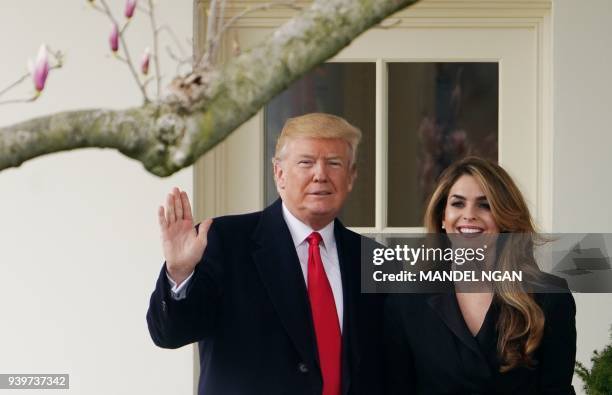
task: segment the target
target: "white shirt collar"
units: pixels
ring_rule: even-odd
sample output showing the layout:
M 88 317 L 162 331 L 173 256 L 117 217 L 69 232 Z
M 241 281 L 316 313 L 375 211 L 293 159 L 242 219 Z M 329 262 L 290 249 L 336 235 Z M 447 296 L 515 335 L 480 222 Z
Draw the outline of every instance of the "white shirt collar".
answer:
M 282 211 L 284 219 L 287 224 L 296 249 L 299 245 L 303 243 L 306 239 L 314 230 L 310 227 L 302 222 L 292 214 L 283 202 L 282 205 Z M 335 244 L 334 229 L 334 220 L 321 229 L 317 231 L 322 237 L 323 246 L 327 249 Z

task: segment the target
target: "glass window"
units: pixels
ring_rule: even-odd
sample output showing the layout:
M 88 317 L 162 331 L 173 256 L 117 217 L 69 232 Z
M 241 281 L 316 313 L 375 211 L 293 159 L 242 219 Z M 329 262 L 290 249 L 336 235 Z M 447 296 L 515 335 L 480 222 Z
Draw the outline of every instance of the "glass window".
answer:
M 471 154 L 497 161 L 498 143 L 498 63 L 449 63 L 429 62 L 425 63 L 388 63 L 388 136 L 387 215 L 386 222 L 388 227 L 422 227 L 424 207 L 440 173 L 454 161 Z

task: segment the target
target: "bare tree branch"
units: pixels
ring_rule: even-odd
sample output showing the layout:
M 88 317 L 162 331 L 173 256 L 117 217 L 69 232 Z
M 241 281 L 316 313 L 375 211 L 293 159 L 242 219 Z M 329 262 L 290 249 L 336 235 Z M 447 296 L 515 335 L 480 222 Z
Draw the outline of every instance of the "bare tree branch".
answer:
M 149 102 L 149 99 L 145 88 L 139 77 L 135 67 L 133 64 L 125 39 L 124 34 L 125 29 L 129 23 L 129 19 L 125 24 L 120 30 L 119 34 L 119 38 L 121 45 L 121 49 L 126 57 L 120 59 L 125 61 L 143 97 L 145 104 Z M 100 0 L 103 8 L 101 10 L 97 5 L 93 8 L 105 14 L 111 21 L 115 26 L 120 26 L 117 21 L 105 0 Z
M 190 71 L 191 69 L 192 61 L 192 57 L 186 55 L 182 57 L 182 58 L 175 54 L 170 46 L 165 47 L 168 57 L 176 62 L 176 67 L 175 74 L 178 75 L 181 73 L 181 68 L 184 66 L 188 66 Z
M 168 25 L 162 25 L 157 28 L 157 31 L 160 33 L 165 31 L 170 36 L 180 53 L 182 58 L 190 58 L 190 57 L 186 52 L 176 34 Z
M 217 8 L 217 2 L 220 0 L 210 0 L 210 3 L 208 11 L 207 25 L 206 42 L 204 52 L 201 59 L 196 63 L 196 68 L 200 68 L 206 70 L 210 69 L 212 64 L 212 55 L 214 44 L 214 38 L 216 34 L 216 24 L 217 20 L 216 16 Z
M 29 77 L 31 76 L 31 72 L 27 72 L 19 78 L 14 82 L 9 85 L 5 88 L 1 90 L 0 91 L 0 96 L 4 95 L 6 93 L 15 87 L 19 85 Z
M 153 52 L 153 56 L 155 69 L 156 93 L 157 100 L 159 100 L 161 96 L 161 70 L 159 62 L 159 30 L 157 26 L 155 15 L 155 10 L 153 0 L 148 0 L 148 13 L 150 20 L 152 30 L 153 38 L 153 43 L 154 47 Z
M 161 104 L 148 104 L 142 107 L 119 111 L 96 110 L 67 112 L 34 119 L 0 129 L 0 170 L 18 166 L 25 161 L 49 153 L 85 147 L 114 148 L 128 156 L 137 159 L 153 174 L 167 176 L 194 163 L 197 158 L 212 148 L 253 115 L 266 103 L 290 84 L 313 68 L 336 54 L 360 34 L 395 12 L 416 2 L 416 0 L 315 0 L 310 7 L 283 25 L 261 44 L 231 60 L 222 69 L 194 73 L 183 78 L 175 78 L 169 94 Z
M 32 102 L 38 99 L 39 95 L 37 94 L 33 94 L 35 95 L 26 98 L 16 99 L 10 99 L 2 101 L 0 101 L 0 105 L 26 103 Z

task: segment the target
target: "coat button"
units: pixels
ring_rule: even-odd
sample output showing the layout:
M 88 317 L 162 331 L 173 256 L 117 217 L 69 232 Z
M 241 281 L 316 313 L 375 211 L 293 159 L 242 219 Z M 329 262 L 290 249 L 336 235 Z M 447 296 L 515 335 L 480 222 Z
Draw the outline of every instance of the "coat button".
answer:
M 306 364 L 304 363 L 299 363 L 298 365 L 298 369 L 301 373 L 305 373 L 304 374 L 309 372 L 309 370 Z
M 167 305 L 165 300 L 162 300 L 161 305 L 162 311 L 165 312 L 166 312 L 167 308 Z

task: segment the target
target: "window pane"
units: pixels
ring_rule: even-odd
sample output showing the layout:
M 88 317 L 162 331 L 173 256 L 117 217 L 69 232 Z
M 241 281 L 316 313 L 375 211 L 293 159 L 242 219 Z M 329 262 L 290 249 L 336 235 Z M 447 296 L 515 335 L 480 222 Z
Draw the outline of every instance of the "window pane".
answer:
M 497 161 L 498 143 L 498 63 L 433 63 L 388 63 L 388 196 L 387 225 L 393 227 L 422 227 L 424 207 L 440 173 L 454 161 L 471 154 Z
M 265 116 L 265 199 L 268 204 L 272 203 L 278 196 L 274 182 L 271 163 L 275 148 L 276 141 L 286 119 L 292 117 L 312 112 L 322 112 L 334 114 L 342 117 L 362 131 L 363 137 L 359 147 L 357 160 L 358 176 L 352 192 L 349 196 L 340 217 L 346 226 L 374 226 L 375 222 L 375 77 L 375 63 L 328 63 L 318 67 L 293 84 L 266 105 L 264 112 Z

